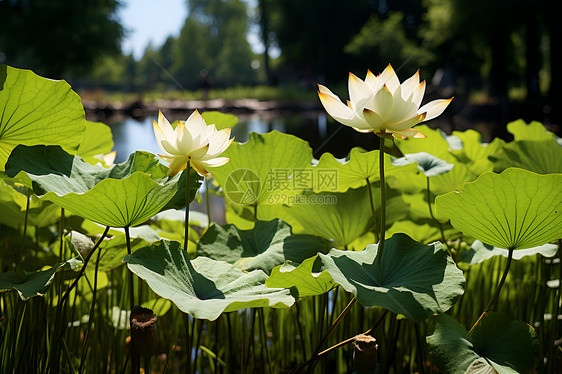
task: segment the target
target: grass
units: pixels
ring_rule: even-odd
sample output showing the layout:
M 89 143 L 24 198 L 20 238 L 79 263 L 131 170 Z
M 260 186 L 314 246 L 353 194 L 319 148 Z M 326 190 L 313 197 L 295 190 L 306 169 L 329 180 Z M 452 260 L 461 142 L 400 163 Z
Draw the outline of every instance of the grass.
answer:
M 437 372 L 432 366 L 424 340 L 429 326 L 427 321 L 416 324 L 379 308 L 365 308 L 356 302 L 322 346 L 318 344 L 340 312 L 350 303 L 351 296 L 342 289 L 335 289 L 324 295 L 301 299 L 290 309 L 248 309 L 223 314 L 215 321 L 197 320 L 184 314 L 168 301 L 161 300 L 145 283 L 134 278 L 135 299 L 140 298 L 157 313 L 160 342 L 158 352 L 150 363 L 152 373 L 286 373 L 308 360 L 312 355 L 367 330 L 383 315 L 382 321 L 373 332 L 379 346 L 379 360 L 384 372 L 396 373 L 417 371 L 428 373 Z M 128 271 L 124 265 L 107 272 L 95 272 L 99 256 L 94 255 L 78 285 L 70 294 L 66 308 L 56 304 L 73 279 L 60 272 L 46 295 L 22 301 L 14 291 L 2 293 L 0 297 L 2 339 L 0 343 L 0 371 L 4 373 L 28 372 L 97 373 L 123 373 L 131 365 L 127 355 L 128 319 Z M 546 287 L 546 281 L 559 276 L 560 264 L 537 255 L 514 262 L 495 309 L 509 314 L 512 318 L 533 323 L 541 342 L 542 358 L 555 354 L 554 339 L 558 337 L 554 320 L 548 315 L 557 315 L 560 290 Z M 504 257 L 496 257 L 477 265 L 462 265 L 467 281 L 465 294 L 449 312 L 467 329 L 474 323 L 494 291 L 506 261 Z M 347 344 L 324 355 L 316 362 L 303 368 L 301 372 L 328 373 L 346 373 L 352 370 L 352 344 Z M 547 372 L 550 368 L 540 361 L 539 372 Z M 4 250 L 2 263 L 6 265 L 11 261 Z M 63 249 L 65 260 L 72 255 Z

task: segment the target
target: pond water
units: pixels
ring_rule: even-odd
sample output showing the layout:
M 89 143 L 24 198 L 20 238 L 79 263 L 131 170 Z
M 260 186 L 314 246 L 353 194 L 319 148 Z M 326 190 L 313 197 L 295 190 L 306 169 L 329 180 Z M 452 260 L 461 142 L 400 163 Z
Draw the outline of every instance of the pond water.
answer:
M 281 113 L 277 115 L 260 116 L 256 115 L 239 115 L 239 123 L 232 128 L 232 136 L 239 142 L 244 142 L 248 140 L 250 132 L 265 133 L 275 130 L 286 133 L 295 135 L 309 142 L 316 158 L 325 152 L 331 152 L 337 157 L 345 157 L 353 146 L 360 146 L 369 150 L 377 148 L 378 142 L 376 137 L 358 133 L 352 129 L 336 123 L 323 112 L 308 111 L 295 113 Z M 127 160 L 130 154 L 137 150 L 146 151 L 156 154 L 161 152 L 154 135 L 152 122 L 157 116 L 148 116 L 141 120 L 129 118 L 121 122 L 111 124 L 117 155 L 115 162 L 123 162 Z M 187 117 L 175 117 L 171 114 L 167 119 L 171 122 L 179 119 L 185 121 Z

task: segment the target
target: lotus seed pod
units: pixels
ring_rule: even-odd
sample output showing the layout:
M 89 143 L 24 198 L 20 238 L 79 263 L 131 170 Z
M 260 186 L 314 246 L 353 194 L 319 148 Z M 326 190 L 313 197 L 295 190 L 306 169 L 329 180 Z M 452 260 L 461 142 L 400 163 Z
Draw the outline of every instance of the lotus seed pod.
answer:
M 156 322 L 157 322 L 157 318 L 151 309 L 135 306 L 130 316 L 131 326 L 131 335 L 135 350 L 137 351 L 139 355 L 146 359 L 148 359 L 156 353 L 158 347 L 159 339 Z
M 357 374 L 371 374 L 375 373 L 377 362 L 377 357 L 378 345 L 375 338 L 368 335 L 358 334 L 360 335 L 355 336 L 353 359 L 353 363 L 354 369 Z

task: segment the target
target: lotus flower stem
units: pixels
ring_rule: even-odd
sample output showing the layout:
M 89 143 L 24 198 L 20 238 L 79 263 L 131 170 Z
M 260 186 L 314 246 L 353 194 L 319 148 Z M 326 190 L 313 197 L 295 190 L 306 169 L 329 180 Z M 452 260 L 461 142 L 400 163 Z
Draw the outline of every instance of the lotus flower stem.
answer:
M 207 221 L 207 226 L 209 227 L 211 224 L 211 215 L 210 206 L 209 195 L 210 197 L 209 190 L 209 182 L 207 176 L 205 179 L 205 199 L 207 216 L 208 220 Z
M 366 178 L 369 196 L 370 204 L 373 217 L 373 218 L 376 222 L 377 218 L 376 211 L 374 205 L 372 190 L 370 183 L 368 178 Z M 377 232 L 377 226 L 375 222 L 375 228 L 374 232 L 375 238 L 375 242 L 379 242 L 379 232 Z
M 191 168 L 189 166 L 186 170 L 186 204 L 185 221 L 184 242 L 184 250 L 187 251 L 188 249 L 188 245 L 189 225 L 189 211 L 190 199 L 189 201 L 190 193 L 190 172 Z
M 485 308 L 483 312 L 478 319 L 471 328 L 467 335 L 467 336 L 471 334 L 474 329 L 478 324 L 487 312 L 489 312 L 493 307 L 499 295 L 499 293 L 504 283 L 508 273 L 512 259 L 514 250 L 512 248 L 508 250 L 508 256 L 506 265 L 503 274 L 499 283 L 492 297 Z
M 379 275 L 379 282 L 381 279 L 381 274 L 380 265 L 384 247 L 385 237 L 386 215 L 386 185 L 384 171 L 384 146 L 385 136 L 380 136 L 379 157 L 380 188 L 381 192 L 381 203 L 380 230 L 381 234 L 380 234 L 377 257 L 377 267 Z

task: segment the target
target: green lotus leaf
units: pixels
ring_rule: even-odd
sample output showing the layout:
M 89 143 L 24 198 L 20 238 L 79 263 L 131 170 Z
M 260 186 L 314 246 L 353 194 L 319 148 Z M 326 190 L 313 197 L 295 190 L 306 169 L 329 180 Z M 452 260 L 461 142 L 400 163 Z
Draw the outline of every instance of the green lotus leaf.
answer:
M 154 314 L 158 317 L 162 317 L 163 316 L 168 312 L 172 305 L 172 302 L 169 300 L 161 298 L 155 298 L 142 303 L 141 307 L 147 308 L 152 310 Z
M 454 130 L 453 135 L 458 138 L 462 145 L 459 149 L 452 149 L 451 152 L 456 158 L 460 162 L 472 172 L 475 174 L 475 177 L 480 175 L 487 171 L 492 171 L 494 166 L 488 157 L 496 153 L 505 145 L 505 141 L 496 138 L 490 143 L 482 143 L 481 134 L 477 131 L 471 129 L 463 132 L 455 131 Z
M 242 205 L 252 205 L 271 204 L 268 199 L 272 194 L 281 193 L 286 195 L 299 193 L 303 189 L 300 183 L 311 189 L 313 181 L 304 180 L 305 174 L 299 178 L 295 175 L 310 167 L 312 151 L 308 143 L 294 136 L 275 131 L 265 134 L 250 133 L 250 140 L 243 144 L 235 142 L 221 155 L 230 158 L 229 162 L 222 166 L 211 169 L 213 176 L 222 187 L 225 193 L 227 202 Z
M 4 65 L 0 65 L 0 127 L 0 171 L 4 170 L 5 164 L 12 150 L 19 144 L 28 145 L 59 145 L 69 151 L 76 150 L 80 143 L 86 124 L 84 111 L 80 98 L 65 81 L 56 81 L 41 77 L 28 70 L 17 69 Z
M 0 180 L 0 210 L 2 213 L 0 216 L 0 223 L 14 228 L 18 228 L 24 225 L 25 221 L 27 201 L 26 195 L 19 191 L 25 188 L 18 189 L 3 180 Z M 58 221 L 60 217 L 60 207 L 47 201 L 42 201 L 31 195 L 29 207 L 27 214 L 27 221 L 28 227 L 46 227 Z
M 270 276 L 265 283 L 267 287 L 276 288 L 285 288 L 290 289 L 292 294 L 297 298 L 324 294 L 337 286 L 330 275 L 327 271 L 317 271 L 320 265 L 317 255 L 305 260 L 301 263 L 291 261 L 287 261 L 283 264 L 273 269 Z
M 416 241 L 422 243 L 431 243 L 435 241 L 441 240 L 441 235 L 438 227 L 434 225 L 427 223 L 422 224 L 416 223 L 412 221 L 406 220 L 401 220 L 396 222 L 387 230 L 386 235 L 387 237 L 397 233 L 402 233 L 406 234 Z M 449 237 L 448 235 L 445 237 Z
M 562 174 L 539 175 L 522 169 L 510 168 L 499 174 L 489 172 L 482 175 L 475 181 L 466 184 L 461 192 L 452 192 L 436 198 L 437 212 L 450 218 L 452 225 L 465 234 L 492 246 L 508 249 L 524 249 L 539 246 L 562 237 Z
M 214 124 L 217 130 L 220 130 L 233 127 L 238 124 L 238 118 L 231 114 L 222 113 L 217 111 L 206 111 L 201 114 L 203 118 L 208 125 Z
M 202 236 L 197 245 L 197 255 L 211 258 L 215 260 L 228 262 L 245 271 L 259 269 L 269 274 L 273 268 L 289 260 L 300 263 L 307 258 L 315 255 L 319 252 L 325 252 L 330 248 L 327 240 L 310 235 L 292 234 L 291 226 L 280 220 L 276 219 L 271 221 L 256 221 L 254 228 L 250 230 L 240 230 L 233 225 L 212 225 Z
M 430 189 L 432 194 L 439 195 L 454 191 L 459 191 L 463 189 L 464 184 L 475 180 L 479 175 L 475 174 L 464 164 L 457 162 L 450 172 L 432 177 L 430 181 Z
M 444 314 L 434 317 L 427 340 L 433 361 L 444 373 L 472 373 L 469 369 L 484 372 L 492 372 L 490 366 L 499 374 L 506 374 L 527 373 L 533 370 L 539 351 L 539 342 L 535 331 L 531 326 L 523 322 L 513 320 L 506 314 L 494 312 L 488 312 L 470 334 L 451 316 Z
M 282 207 L 290 217 L 284 219 L 294 228 L 294 221 L 304 228 L 305 233 L 322 237 L 329 240 L 334 240 L 334 246 L 343 248 L 374 227 L 374 221 L 371 210 L 368 190 L 366 186 L 358 189 L 350 189 L 344 193 L 333 193 L 325 192 L 317 194 L 306 192 L 303 196 L 304 201 L 311 202 Z M 378 201 L 378 188 L 373 188 L 374 201 Z
M 417 163 L 418 169 L 422 171 L 426 177 L 431 177 L 447 173 L 456 165 L 447 162 L 426 152 L 419 152 L 417 153 L 405 154 L 405 156 L 401 158 L 397 159 L 393 161 L 393 165 L 397 166 L 401 166 L 413 163 Z
M 34 193 L 43 199 L 51 201 L 69 211 L 105 226 L 119 227 L 134 226 L 142 223 L 163 209 L 168 209 L 172 204 L 185 206 L 185 171 L 171 178 L 167 176 L 168 169 L 160 163 L 154 155 L 146 152 L 137 152 L 131 155 L 128 161 L 105 168 L 100 165 L 91 165 L 77 156 L 70 156 L 59 147 L 51 146 L 37 146 L 31 147 L 17 146 L 6 164 L 6 175 L 20 179 L 29 187 L 33 189 Z M 202 178 L 192 169 L 190 181 L 191 196 L 195 196 Z
M 29 273 L 17 273 L 14 271 L 7 271 L 0 274 L 0 293 L 16 290 L 22 300 L 26 300 L 31 297 L 44 295 L 49 288 L 57 272 L 68 270 L 72 270 L 78 266 L 82 262 L 76 259 L 73 259 L 57 264 L 48 269 Z
M 529 140 L 554 140 L 554 134 L 546 129 L 544 125 L 540 122 L 534 121 L 528 124 L 524 120 L 521 119 L 514 121 L 507 124 L 507 129 L 514 137 L 514 141 Z
M 350 189 L 356 189 L 365 186 L 368 182 L 372 183 L 380 180 L 379 160 L 380 156 L 378 150 L 367 152 L 363 152 L 357 147 L 352 149 L 345 159 L 336 159 L 331 153 L 323 153 L 317 164 L 313 169 L 313 174 L 316 179 L 313 190 L 317 193 L 320 192 L 344 192 Z M 390 162 L 390 156 L 385 153 L 385 172 L 388 176 L 394 173 L 405 173 L 404 169 Z
M 500 255 L 508 258 L 509 251 L 505 249 L 491 246 L 483 243 L 479 240 L 475 240 L 470 249 L 463 252 L 457 261 L 471 264 L 471 265 L 480 263 L 494 256 Z M 512 256 L 513 260 L 519 260 L 524 257 L 539 254 L 545 257 L 553 257 L 557 252 L 558 246 L 553 244 L 546 244 L 532 248 L 522 249 L 514 252 Z
M 517 167 L 541 174 L 558 173 L 562 173 L 562 147 L 553 139 L 548 139 L 544 140 L 524 140 L 509 143 L 489 157 L 494 163 L 494 171 L 502 171 L 510 167 Z
M 185 210 L 181 210 L 170 209 L 159 213 L 154 216 L 151 222 L 157 226 L 161 229 L 169 231 L 181 228 L 185 223 Z M 189 215 L 189 219 L 190 225 L 197 226 L 203 228 L 208 228 L 208 217 L 205 213 L 198 211 L 190 210 Z
M 110 127 L 102 123 L 87 121 L 86 126 L 82 140 L 75 154 L 89 162 L 94 164 L 101 161 L 101 159 L 94 156 L 101 156 L 112 151 L 114 145 L 112 132 Z
M 269 288 L 265 286 L 266 275 L 262 270 L 257 270 L 247 273 L 225 262 L 212 260 L 206 257 L 199 257 L 191 262 L 188 254 L 180 248 L 180 243 L 163 240 L 150 246 L 138 250 L 126 258 L 128 269 L 146 281 L 153 291 L 161 297 L 171 300 L 182 311 L 200 319 L 215 320 L 222 313 L 252 307 L 288 307 L 294 303 L 294 299 L 288 290 Z
M 421 152 L 427 152 L 447 162 L 454 163 L 455 159 L 453 155 L 449 152 L 450 147 L 444 135 L 441 131 L 432 129 L 426 125 L 418 125 L 415 129 L 427 137 L 423 139 L 414 138 L 398 139 L 394 139 L 396 145 L 403 154 L 409 154 Z
M 326 255 L 319 254 L 322 264 L 320 270 L 329 272 L 333 280 L 355 296 L 358 302 L 365 306 L 381 306 L 395 313 L 401 314 L 414 321 L 421 321 L 431 316 L 448 310 L 462 294 L 465 281 L 462 273 L 447 254 L 442 244 L 438 242 L 428 245 L 419 243 L 404 234 L 396 234 L 385 242 L 384 252 L 380 262 L 380 274 L 377 265 L 378 244 L 369 245 L 361 252 L 342 251 L 334 249 Z

